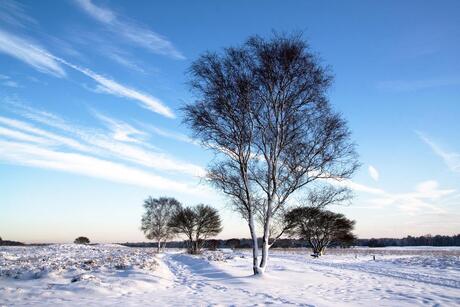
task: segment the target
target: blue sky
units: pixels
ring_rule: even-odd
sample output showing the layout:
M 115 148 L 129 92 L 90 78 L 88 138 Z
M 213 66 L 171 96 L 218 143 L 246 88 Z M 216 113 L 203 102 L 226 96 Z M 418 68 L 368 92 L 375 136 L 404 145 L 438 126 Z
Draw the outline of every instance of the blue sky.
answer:
M 187 88 L 185 73 L 191 62 L 206 50 L 216 50 L 242 43 L 249 35 L 269 36 L 273 30 L 282 32 L 301 31 L 311 47 L 334 72 L 335 80 L 329 94 L 332 105 L 347 119 L 358 147 L 362 167 L 347 185 L 354 190 L 355 198 L 351 205 L 331 208 L 346 214 L 357 221 L 356 233 L 361 237 L 372 237 L 432 234 L 451 234 L 460 232 L 460 72 L 460 29 L 458 1 L 327 1 L 323 2 L 303 1 L 135 1 L 22 1 L 2 0 L 0 4 L 0 235 L 5 238 L 30 242 L 69 242 L 79 235 L 86 235 L 95 242 L 144 241 L 139 228 L 143 200 L 148 196 L 174 196 L 185 204 L 208 203 L 221 209 L 224 222 L 223 238 L 248 236 L 246 225 L 227 206 L 224 198 L 201 182 L 200 178 L 212 155 L 188 137 L 190 133 L 181 123 L 180 107 L 194 100 Z

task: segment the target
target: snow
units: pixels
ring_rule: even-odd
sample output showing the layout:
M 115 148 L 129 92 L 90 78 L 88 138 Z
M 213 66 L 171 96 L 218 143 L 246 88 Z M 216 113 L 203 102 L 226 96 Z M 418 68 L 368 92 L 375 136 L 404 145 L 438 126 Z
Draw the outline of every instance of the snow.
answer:
M 65 244 L 33 247 L 0 247 L 0 306 L 137 306 L 141 305 L 158 306 L 261 306 L 271 304 L 275 306 L 288 305 L 311 306 L 398 306 L 429 305 L 453 306 L 460 304 L 460 248 L 375 248 L 330 249 L 325 256 L 315 259 L 309 256 L 310 251 L 303 249 L 271 250 L 269 266 L 265 275 L 261 277 L 252 276 L 250 251 L 229 250 L 207 251 L 201 255 L 193 256 L 185 254 L 179 250 L 169 250 L 163 254 L 156 254 L 153 248 L 130 248 L 117 245 L 83 245 Z

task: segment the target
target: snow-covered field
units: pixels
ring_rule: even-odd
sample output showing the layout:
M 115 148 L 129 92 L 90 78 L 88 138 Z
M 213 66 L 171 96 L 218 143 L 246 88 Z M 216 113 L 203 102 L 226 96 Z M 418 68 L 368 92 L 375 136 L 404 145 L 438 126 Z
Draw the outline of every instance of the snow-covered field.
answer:
M 94 245 L 88 246 L 65 244 L 36 247 L 0 247 L 0 306 L 147 306 L 253 306 L 257 305 L 346 306 L 407 306 L 416 305 L 439 306 L 460 306 L 460 248 L 384 248 L 376 249 L 358 248 L 342 250 L 332 250 L 321 259 L 312 259 L 307 250 L 272 250 L 268 272 L 262 277 L 251 277 L 251 261 L 249 251 L 208 252 L 200 256 L 189 256 L 176 249 L 157 256 L 151 248 L 130 248 L 117 245 Z

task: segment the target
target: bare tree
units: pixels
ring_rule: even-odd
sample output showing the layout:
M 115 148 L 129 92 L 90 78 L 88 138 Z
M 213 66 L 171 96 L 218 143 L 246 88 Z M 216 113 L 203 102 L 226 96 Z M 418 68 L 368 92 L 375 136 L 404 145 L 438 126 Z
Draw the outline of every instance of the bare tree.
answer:
M 145 211 L 141 220 L 141 229 L 149 240 L 157 240 L 157 251 L 161 252 L 161 243 L 171 239 L 174 233 L 169 226 L 170 219 L 175 212 L 181 208 L 181 204 L 175 198 L 162 197 L 155 199 L 150 197 L 144 201 L 144 207 Z
M 253 37 L 240 47 L 225 49 L 224 54 L 207 53 L 194 62 L 191 68 L 191 85 L 198 97 L 197 102 L 185 106 L 185 121 L 201 141 L 216 152 L 218 159 L 209 167 L 208 178 L 211 183 L 229 197 L 235 210 L 247 220 L 253 244 L 253 274 L 262 274 L 267 266 L 268 252 L 271 245 L 273 220 L 286 204 L 291 195 L 309 186 L 319 179 L 330 179 L 337 180 L 350 177 L 358 166 L 354 146 L 350 139 L 350 133 L 342 117 L 331 110 L 325 93 L 330 85 L 332 78 L 325 68 L 320 66 L 317 59 L 310 51 L 306 43 L 298 36 L 275 36 L 268 41 L 258 37 Z M 262 258 L 258 261 L 259 248 L 257 244 L 256 224 L 257 216 L 262 219 Z
M 355 240 L 355 237 L 352 232 L 355 222 L 346 218 L 343 214 L 335 213 L 330 211 L 312 207 L 299 207 L 288 212 L 285 217 L 286 219 L 286 224 L 290 225 L 288 233 L 292 236 L 307 240 L 312 247 L 315 256 L 321 256 L 326 248 L 331 242 L 342 243 L 349 243 Z
M 169 227 L 176 233 L 185 235 L 188 239 L 189 253 L 196 254 L 200 252 L 206 240 L 211 237 L 215 236 L 222 231 L 221 220 L 217 210 L 207 205 L 200 204 L 194 207 L 190 207 L 182 208 L 173 215 L 169 223 Z

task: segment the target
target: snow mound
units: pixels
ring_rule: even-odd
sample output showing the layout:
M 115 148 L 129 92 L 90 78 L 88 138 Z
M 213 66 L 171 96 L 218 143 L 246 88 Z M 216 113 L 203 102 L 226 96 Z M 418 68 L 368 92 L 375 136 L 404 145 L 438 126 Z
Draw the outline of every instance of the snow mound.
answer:
M 103 245 L 87 245 L 63 244 L 61 245 L 54 245 L 34 247 L 11 247 L 0 249 L 0 277 L 12 278 L 21 280 L 38 279 L 51 274 L 56 274 L 64 276 L 71 275 L 71 281 L 92 280 L 90 272 L 113 271 L 120 270 L 139 269 L 153 272 L 158 264 L 151 253 L 147 253 L 145 249 L 126 248 L 115 245 L 101 244 Z

